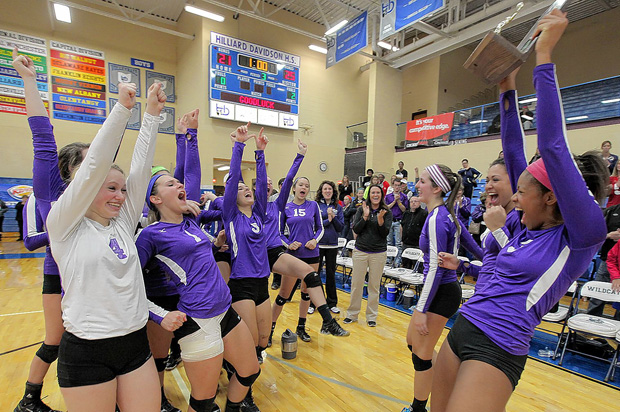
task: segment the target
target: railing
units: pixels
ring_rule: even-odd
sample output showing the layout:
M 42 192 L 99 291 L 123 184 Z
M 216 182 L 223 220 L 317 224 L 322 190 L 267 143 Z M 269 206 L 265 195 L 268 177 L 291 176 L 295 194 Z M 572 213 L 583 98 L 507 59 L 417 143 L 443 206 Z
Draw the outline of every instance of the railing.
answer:
M 347 135 L 346 148 L 348 149 L 361 147 L 365 147 L 367 144 L 367 139 L 368 127 L 367 122 L 363 122 L 352 125 L 346 127 L 347 131 Z

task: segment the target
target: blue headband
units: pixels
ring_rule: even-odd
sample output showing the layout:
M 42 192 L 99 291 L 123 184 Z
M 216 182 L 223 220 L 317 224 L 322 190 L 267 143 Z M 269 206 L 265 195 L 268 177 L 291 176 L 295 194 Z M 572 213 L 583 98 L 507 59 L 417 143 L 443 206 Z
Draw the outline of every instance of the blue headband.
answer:
M 165 175 L 162 174 L 158 175 L 152 176 L 149 182 L 146 194 L 146 202 L 149 208 L 150 209 L 155 211 L 156 210 L 155 206 L 151 203 L 150 198 L 153 188 L 158 178 L 159 178 Z

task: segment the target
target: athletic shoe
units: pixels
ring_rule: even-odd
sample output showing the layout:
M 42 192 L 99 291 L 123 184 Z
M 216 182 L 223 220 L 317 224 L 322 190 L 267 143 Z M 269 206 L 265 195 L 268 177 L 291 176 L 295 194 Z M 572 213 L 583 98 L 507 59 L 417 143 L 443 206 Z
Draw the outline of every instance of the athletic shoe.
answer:
M 340 313 L 340 309 L 337 307 L 335 306 L 330 308 L 331 312 L 335 314 L 339 314 Z
M 313 314 L 315 312 L 315 308 L 312 306 L 311 305 L 308 309 L 308 313 L 307 311 L 308 314 Z
M 272 341 L 274 330 L 273 328 L 270 333 L 267 345 L 267 349 L 268 348 L 272 346 Z
M 300 339 L 305 342 L 309 342 L 312 340 L 311 339 L 310 335 L 306 332 L 305 327 L 301 326 L 303 327 L 298 326 L 296 332 L 296 333 L 300 338 Z
M 61 412 L 57 410 L 53 410 L 39 399 L 33 402 L 29 400 L 26 402 L 22 399 L 14 410 L 14 412 Z
M 276 290 L 280 288 L 280 284 L 275 282 L 271 284 L 271 288 L 272 290 Z
M 376 327 L 377 323 L 376 325 L 376 321 L 368 321 L 367 324 L 369 327 Z
M 259 363 L 259 364 L 263 364 L 264 360 L 262 351 L 261 353 L 257 354 L 257 359 Z
M 404 408 L 403 408 L 401 412 L 412 412 L 411 406 L 409 406 Z
M 320 332 L 323 334 L 330 334 L 334 336 L 349 336 L 350 332 L 342 328 L 335 319 L 333 319 L 326 323 L 323 323 L 323 325 Z
M 212 407 L 212 408 L 211 412 L 221 412 L 221 410 L 219 406 L 215 403 L 214 403 Z
M 260 412 L 260 410 L 254 402 L 253 397 L 252 395 L 249 395 L 242 401 L 241 406 L 241 411 L 244 412 Z
M 161 412 L 181 412 L 181 410 L 177 408 L 176 408 L 172 405 L 170 403 L 166 398 L 162 399 L 161 408 Z
M 165 369 L 166 371 L 170 371 L 176 368 L 178 364 L 182 361 L 180 354 L 178 356 L 176 355 L 171 354 L 167 357 Z
M 348 317 L 346 317 L 343 321 L 344 324 L 349 324 L 355 322 L 357 322 L 357 320 L 354 320 Z

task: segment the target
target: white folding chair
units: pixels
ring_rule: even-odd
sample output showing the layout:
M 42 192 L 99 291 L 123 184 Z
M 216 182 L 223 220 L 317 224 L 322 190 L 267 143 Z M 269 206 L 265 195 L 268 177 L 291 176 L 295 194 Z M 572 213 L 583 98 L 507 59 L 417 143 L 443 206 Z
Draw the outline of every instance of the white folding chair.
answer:
M 571 335 L 576 333 L 608 339 L 615 339 L 620 329 L 620 321 L 616 321 L 608 318 L 581 313 L 570 317 L 567 322 L 568 331 L 568 335 L 564 341 L 562 354 L 558 365 L 562 365 L 566 350 L 573 352 L 582 354 L 584 356 L 595 358 L 607 362 L 611 360 L 580 352 L 576 350 L 567 348 Z M 620 302 L 620 293 L 613 291 L 610 282 L 589 281 L 582 286 L 578 294 L 576 312 L 578 312 L 578 306 L 581 297 L 595 298 L 607 302 Z M 609 376 L 604 379 L 607 381 Z
M 414 265 L 412 269 L 414 273 L 420 272 L 420 266 L 424 263 L 423 257 L 423 253 L 420 249 L 416 248 L 406 248 L 402 253 L 401 258 L 408 259 L 414 262 Z
M 340 266 L 342 270 L 342 287 L 344 288 L 346 283 L 350 283 L 351 276 L 353 267 L 353 262 L 352 257 L 338 257 L 337 260 L 337 266 Z M 350 251 L 351 256 L 353 251 L 355 247 L 355 240 L 349 240 L 346 245 L 346 249 Z
M 613 381 L 616 368 L 619 362 L 620 346 L 620 332 L 619 330 L 615 337 L 616 343 L 616 350 L 609 369 L 605 379 L 605 381 L 609 381 L 609 380 Z
M 386 271 L 390 269 L 394 268 L 394 259 L 397 255 L 398 253 L 398 249 L 396 246 L 392 246 L 388 245 L 387 247 L 386 256 L 388 260 L 391 258 L 393 263 L 384 265 L 383 273 L 385 274 Z
M 544 328 L 539 325 L 538 329 L 556 334 L 558 338 L 552 359 L 555 360 L 559 354 L 562 342 L 565 337 L 565 332 L 568 320 L 575 312 L 575 305 L 578 294 L 579 286 L 576 280 L 568 289 L 567 293 L 571 294 L 571 300 L 568 306 L 564 305 L 559 305 L 557 312 L 550 312 L 543 316 L 542 321 L 550 323 L 562 324 L 562 328 L 559 333 L 550 329 Z

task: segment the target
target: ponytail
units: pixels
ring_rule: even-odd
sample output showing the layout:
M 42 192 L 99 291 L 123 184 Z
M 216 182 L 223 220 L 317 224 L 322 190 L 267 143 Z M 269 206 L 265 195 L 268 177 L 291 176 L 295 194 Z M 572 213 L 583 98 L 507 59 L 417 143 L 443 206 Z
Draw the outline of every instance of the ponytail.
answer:
M 460 237 L 461 231 L 460 225 L 455 213 L 455 209 L 454 208 L 456 199 L 458 192 L 462 185 L 462 177 L 458 173 L 454 173 L 448 166 L 441 164 L 435 164 L 439 169 L 447 181 L 450 188 L 448 199 L 444 203 L 450 214 L 456 226 L 458 237 Z M 441 187 L 432 179 L 431 180 L 433 187 Z M 447 194 L 442 188 L 441 196 L 443 197 Z

